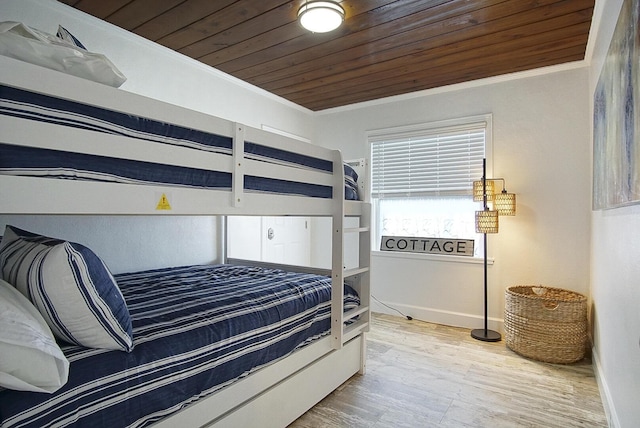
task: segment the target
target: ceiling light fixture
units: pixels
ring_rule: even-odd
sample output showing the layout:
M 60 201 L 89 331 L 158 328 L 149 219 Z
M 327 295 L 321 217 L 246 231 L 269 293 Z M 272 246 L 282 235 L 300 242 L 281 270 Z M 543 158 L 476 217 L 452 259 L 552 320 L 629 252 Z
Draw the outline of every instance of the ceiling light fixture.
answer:
M 344 9 L 335 1 L 313 1 L 306 1 L 304 5 L 300 7 L 298 14 L 298 18 L 302 26 L 309 31 L 316 33 L 323 33 L 331 31 L 339 27 L 343 22 L 345 15 Z

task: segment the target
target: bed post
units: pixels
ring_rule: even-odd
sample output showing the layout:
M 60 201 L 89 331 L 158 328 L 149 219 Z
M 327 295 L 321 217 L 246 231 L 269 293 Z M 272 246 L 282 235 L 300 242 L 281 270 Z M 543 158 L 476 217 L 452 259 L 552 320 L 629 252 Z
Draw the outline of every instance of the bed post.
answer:
M 228 228 L 227 215 L 218 216 L 219 221 L 218 224 L 218 229 L 220 232 L 220 239 L 217 241 L 221 242 L 219 250 L 220 250 L 220 254 L 219 258 L 220 258 L 222 264 L 228 264 L 228 248 L 227 244 L 228 232 Z
M 344 200 L 345 196 L 344 181 L 344 171 L 342 155 L 340 151 L 335 151 L 335 156 L 333 164 L 333 173 L 334 177 L 333 186 L 332 243 L 332 285 L 331 324 L 332 346 L 335 349 L 341 349 L 343 344 L 344 288 L 344 219 Z
M 366 370 L 367 346 L 366 339 L 366 335 L 369 329 L 371 319 L 370 306 L 371 308 L 370 276 L 371 254 L 371 207 L 368 201 L 363 203 L 367 207 L 361 212 L 359 226 L 359 246 L 358 250 L 359 254 L 359 267 L 365 269 L 359 274 L 361 305 L 368 309 L 361 315 L 367 325 L 362 334 L 363 341 L 362 342 L 361 367 L 359 371 L 360 374 L 365 374 Z
M 244 200 L 243 196 L 244 184 L 244 154 L 245 132 L 244 125 L 235 122 L 233 141 L 233 156 L 232 179 L 232 197 L 233 199 L 231 205 L 234 207 L 242 207 Z

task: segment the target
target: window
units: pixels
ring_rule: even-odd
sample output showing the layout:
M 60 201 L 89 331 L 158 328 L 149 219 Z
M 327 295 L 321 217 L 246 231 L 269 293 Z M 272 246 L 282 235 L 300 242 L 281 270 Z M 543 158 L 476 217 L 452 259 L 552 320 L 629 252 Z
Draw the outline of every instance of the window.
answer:
M 474 212 L 482 207 L 472 199 L 472 182 L 482 177 L 482 160 L 486 157 L 491 138 L 491 115 L 481 116 L 409 127 L 376 131 L 368 133 L 368 140 L 371 145 L 371 198 L 375 225 L 373 249 L 378 250 L 382 236 L 434 237 L 441 238 L 475 239 L 475 255 L 481 254 L 482 239 L 475 231 Z

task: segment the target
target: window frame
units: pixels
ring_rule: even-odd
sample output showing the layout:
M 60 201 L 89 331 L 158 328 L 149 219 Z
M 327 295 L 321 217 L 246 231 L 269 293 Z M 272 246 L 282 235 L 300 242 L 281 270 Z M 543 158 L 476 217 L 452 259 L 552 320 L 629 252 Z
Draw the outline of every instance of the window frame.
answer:
M 390 252 L 380 251 L 376 241 L 380 239 L 379 220 L 372 195 L 373 166 L 372 157 L 372 148 L 373 140 L 405 134 L 426 133 L 433 133 L 447 129 L 453 129 L 457 127 L 463 127 L 483 122 L 485 123 L 485 148 L 486 170 L 487 176 L 493 176 L 493 138 L 492 125 L 493 117 L 491 113 L 483 114 L 416 124 L 395 127 L 383 128 L 365 131 L 365 135 L 367 146 L 367 163 L 369 167 L 367 184 L 368 192 L 367 196 L 372 208 L 371 219 L 371 245 L 372 255 L 395 258 L 413 259 L 468 263 L 478 263 L 483 257 L 466 257 L 446 255 L 416 253 Z M 493 259 L 489 258 L 489 263 L 493 264 Z

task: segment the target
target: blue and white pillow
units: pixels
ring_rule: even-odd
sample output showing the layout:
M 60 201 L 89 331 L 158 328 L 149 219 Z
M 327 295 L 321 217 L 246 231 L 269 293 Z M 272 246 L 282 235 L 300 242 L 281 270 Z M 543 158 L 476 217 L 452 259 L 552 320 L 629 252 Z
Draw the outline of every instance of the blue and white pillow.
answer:
M 39 311 L 57 338 L 85 347 L 129 351 L 133 348 L 131 319 L 126 303 L 112 275 L 102 260 L 88 248 L 82 245 L 35 234 L 7 225 L 0 247 L 0 267 L 3 279 L 11 284 L 30 300 Z
M 358 182 L 358 175 L 356 171 L 348 164 L 344 162 L 345 192 L 345 199 L 350 200 L 359 200 Z
M 85 46 L 71 33 L 65 28 L 60 25 L 59 24 L 58 30 L 56 36 L 61 39 L 67 42 L 68 43 L 85 50 L 87 50 Z

